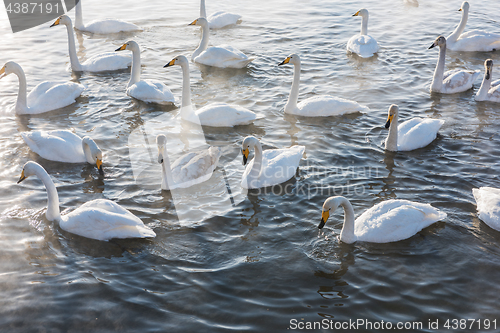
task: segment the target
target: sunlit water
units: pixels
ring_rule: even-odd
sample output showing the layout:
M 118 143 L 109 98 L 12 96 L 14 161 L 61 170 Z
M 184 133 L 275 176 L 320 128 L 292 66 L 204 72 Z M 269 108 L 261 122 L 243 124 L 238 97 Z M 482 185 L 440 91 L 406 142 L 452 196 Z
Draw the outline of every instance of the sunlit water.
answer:
M 448 35 L 460 21 L 460 1 L 420 1 L 418 8 L 401 1 L 207 1 L 207 13 L 222 9 L 243 14 L 241 25 L 211 33 L 211 45 L 228 43 L 257 59 L 244 70 L 219 70 L 191 65 L 192 101 L 199 106 L 215 101 L 234 102 L 266 116 L 253 125 L 226 129 L 203 128 L 208 143 L 224 147 L 223 169 L 217 169 L 210 182 L 179 194 L 161 191 L 154 136 L 160 132 L 180 133 L 176 108 L 149 105 L 133 100 L 124 93 L 129 72 L 73 75 L 67 69 L 68 59 L 66 28 L 46 25 L 12 35 L 2 12 L 1 62 L 13 60 L 23 65 L 30 89 L 43 80 L 75 80 L 87 87 L 77 103 L 63 109 L 35 116 L 16 116 L 9 111 L 16 98 L 18 83 L 14 74 L 0 80 L 0 166 L 0 236 L 1 330 L 7 332 L 44 331 L 55 332 L 107 330 L 143 332 L 156 331 L 285 331 L 292 320 L 317 322 L 325 318 L 340 321 L 359 319 L 394 322 L 416 321 L 426 323 L 456 318 L 496 319 L 499 305 L 500 234 L 478 219 L 471 189 L 480 186 L 500 187 L 498 175 L 500 104 L 475 102 L 473 97 L 480 83 L 479 78 L 473 91 L 451 95 L 430 95 L 428 89 L 437 58 L 437 49 L 426 49 L 439 34 Z M 101 2 L 84 1 L 84 21 L 112 16 L 143 26 L 143 33 L 98 38 L 84 35 L 76 41 L 80 58 L 115 49 L 131 37 L 142 47 L 143 77 L 163 80 L 180 101 L 182 75 L 180 67 L 161 68 L 177 54 L 190 55 L 199 42 L 199 28 L 187 25 L 199 16 L 198 1 Z M 397 198 L 429 203 L 447 213 L 449 217 L 407 240 L 390 244 L 340 243 L 338 239 L 344 216 L 339 208 L 321 232 L 317 230 L 323 201 L 335 191 L 352 201 L 356 215 L 384 200 Z M 141 218 L 158 236 L 152 240 L 95 241 L 69 234 L 45 219 L 46 191 L 36 176 L 16 185 L 23 163 L 33 159 L 43 165 L 56 183 L 63 213 L 97 197 L 114 200 Z M 243 170 L 239 150 L 243 137 L 255 134 L 266 148 L 304 145 L 307 149 L 295 179 L 287 184 L 287 192 L 243 193 L 238 184 Z M 31 153 L 18 133 L 42 129 L 70 129 L 80 135 L 91 135 L 104 152 L 105 178 L 100 178 L 94 166 L 53 163 Z M 276 65 L 292 52 L 302 55 L 300 99 L 324 93 L 355 100 L 370 107 L 370 113 L 317 119 L 289 117 L 282 114 L 292 79 L 293 67 Z M 413 116 L 438 118 L 446 121 L 437 140 L 427 147 L 412 152 L 386 153 L 382 147 L 388 105 L 399 104 L 401 121 Z M 365 60 L 345 54 L 346 41 L 360 29 L 360 18 L 350 16 L 363 6 L 370 10 L 369 32 L 382 45 L 378 56 Z M 500 32 L 498 17 L 500 3 L 495 0 L 472 0 L 468 28 Z M 447 68 L 482 69 L 485 58 L 500 64 L 500 53 L 447 53 Z M 138 175 L 134 174 L 136 161 L 145 163 Z M 176 207 L 185 218 L 177 219 Z M 179 151 L 185 148 L 180 140 Z

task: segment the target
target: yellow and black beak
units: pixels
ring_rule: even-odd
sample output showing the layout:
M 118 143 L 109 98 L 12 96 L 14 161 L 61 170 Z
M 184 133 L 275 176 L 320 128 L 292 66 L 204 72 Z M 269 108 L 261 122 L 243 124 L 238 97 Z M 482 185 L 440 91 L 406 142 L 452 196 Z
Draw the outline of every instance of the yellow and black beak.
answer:
M 23 170 L 19 179 L 17 183 L 18 184 L 22 182 L 23 180 L 27 178 L 24 173 L 24 170 Z
M 248 148 L 244 150 L 242 148 L 243 161 L 243 163 L 245 166 L 248 160 L 249 153 L 249 149 Z
M 326 223 L 329 217 L 329 210 L 325 211 L 322 211 L 322 216 L 320 224 L 318 226 L 319 229 L 322 229 Z
M 278 64 L 278 66 L 285 65 L 283 64 L 288 64 L 291 58 L 289 57 L 288 56 L 285 60 Z
M 166 68 L 164 67 L 169 67 L 175 65 L 175 59 L 176 58 L 172 59 L 169 63 L 162 67 Z
M 3 75 L 5 74 L 5 64 L 0 70 L 0 78 L 4 76 Z
M 61 24 L 60 23 L 60 17 L 50 26 L 51 27 Z
M 103 175 L 104 175 L 103 169 L 102 166 L 102 161 L 101 159 L 97 159 L 96 162 L 97 167 L 100 174 Z
M 385 127 L 387 130 L 390 126 L 392 120 L 394 116 L 395 115 L 389 115 L 387 121 L 385 125 Z
M 193 22 L 188 25 L 196 25 L 197 21 L 198 20 L 194 20 Z
M 459 9 L 458 10 L 458 11 L 462 11 L 462 8 L 461 8 Z
M 355 17 L 353 16 L 359 16 L 359 12 L 361 11 L 357 11 L 356 13 L 351 16 Z
M 116 51 L 121 51 L 126 50 L 126 48 L 127 44 L 123 44 L 122 46 L 115 50 Z

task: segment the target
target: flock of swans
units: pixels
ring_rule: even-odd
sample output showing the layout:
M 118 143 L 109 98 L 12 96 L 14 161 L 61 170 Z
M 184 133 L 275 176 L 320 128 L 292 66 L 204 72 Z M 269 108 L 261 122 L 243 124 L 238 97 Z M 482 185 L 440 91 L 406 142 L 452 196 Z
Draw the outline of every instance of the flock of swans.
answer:
M 340 205 L 344 210 L 344 223 L 339 240 L 348 243 L 360 241 L 381 243 L 392 242 L 408 238 L 435 222 L 445 219 L 447 215 L 430 205 L 406 200 L 386 200 L 369 209 L 355 219 L 352 205 L 345 197 L 329 197 L 323 204 L 321 222 L 317 228 L 322 229 L 331 214 Z M 30 160 L 24 166 L 18 183 L 30 176 L 37 176 L 45 185 L 48 197 L 47 220 L 58 222 L 63 230 L 85 237 L 100 240 L 119 238 L 147 238 L 156 236 L 154 232 L 129 211 L 109 200 L 101 199 L 88 202 L 64 216 L 60 214 L 57 190 L 51 178 L 42 166 Z M 131 67 L 131 75 L 126 90 L 127 95 L 147 103 L 170 104 L 175 102 L 175 97 L 164 82 L 141 78 L 140 46 L 133 40 L 126 42 L 114 52 L 102 53 L 81 63 L 77 57 L 72 20 L 66 15 L 61 15 L 51 26 L 66 25 L 71 70 L 79 72 L 108 72 Z M 461 70 L 444 71 L 446 49 L 458 51 L 491 51 L 500 47 L 500 35 L 481 31 L 464 32 L 469 12 L 469 4 L 463 1 L 461 22 L 449 37 L 438 36 L 429 48 L 439 47 L 439 56 L 430 88 L 431 92 L 450 94 L 469 90 L 481 72 Z M 253 189 L 278 185 L 294 177 L 305 150 L 304 146 L 295 145 L 288 148 L 263 150 L 258 138 L 247 136 L 242 143 L 241 150 L 245 167 L 241 182 L 242 188 Z M 90 136 L 80 137 L 67 130 L 21 132 L 22 137 L 31 150 L 47 160 L 69 163 L 91 163 L 103 174 L 103 153 Z M 166 148 L 166 136 L 160 133 L 157 137 L 158 161 L 162 166 L 162 190 L 186 188 L 208 180 L 219 163 L 222 151 L 214 146 L 201 152 L 185 154 L 171 163 Z M 19 92 L 13 111 L 18 114 L 37 114 L 71 105 L 84 90 L 84 86 L 74 82 L 41 82 L 27 95 L 25 73 L 17 63 L 9 61 L 0 70 L 0 75 L 16 74 L 19 79 Z M 196 110 L 191 103 L 189 60 L 183 55 L 178 55 L 163 67 L 181 66 L 183 76 L 180 115 L 182 120 L 215 127 L 230 127 L 250 124 L 262 117 L 241 106 L 222 103 L 212 103 Z M 218 11 L 207 18 L 204 0 L 200 1 L 200 17 L 189 24 L 202 27 L 200 44 L 191 57 L 191 62 L 222 68 L 243 68 L 253 60 L 236 48 L 226 45 L 209 47 L 210 30 L 239 23 L 241 15 Z M 290 54 L 278 66 L 294 65 L 293 80 L 289 96 L 284 108 L 285 113 L 308 117 L 327 117 L 359 112 L 369 112 L 369 108 L 353 101 L 333 96 L 315 96 L 298 102 L 301 66 L 300 55 Z M 436 119 L 411 118 L 399 124 L 399 106 L 390 105 L 385 126 L 389 130 L 384 149 L 391 151 L 407 151 L 425 147 L 435 139 L 444 121 Z M 500 189 L 482 187 L 473 190 L 479 217 L 494 229 L 500 230 Z M 379 51 L 379 44 L 368 32 L 368 10 L 362 9 L 353 15 L 362 17 L 360 34 L 348 39 L 347 52 L 355 53 L 364 58 L 370 57 Z M 75 8 L 75 29 L 98 34 L 109 34 L 124 31 L 141 31 L 139 26 L 118 20 L 95 21 L 87 25 L 83 24 L 81 0 Z M 485 75 L 475 100 L 500 102 L 500 80 L 491 83 L 493 62 L 490 58 L 485 63 Z M 254 150 L 254 158 L 249 161 L 250 150 Z M 132 51 L 131 55 L 121 51 Z

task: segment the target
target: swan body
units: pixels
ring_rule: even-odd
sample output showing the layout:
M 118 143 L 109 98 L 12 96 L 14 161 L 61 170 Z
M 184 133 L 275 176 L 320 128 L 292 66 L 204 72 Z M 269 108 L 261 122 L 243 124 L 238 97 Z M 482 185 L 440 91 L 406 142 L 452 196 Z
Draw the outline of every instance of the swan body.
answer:
M 205 6 L 205 0 L 201 0 L 200 7 L 200 17 L 207 19 L 210 29 L 218 29 L 223 28 L 227 26 L 236 24 L 241 20 L 241 15 L 231 13 L 223 11 L 218 11 L 212 14 L 207 18 Z
M 241 186 L 247 189 L 254 189 L 277 185 L 287 181 L 295 176 L 297 168 L 305 150 L 304 146 L 295 145 L 289 148 L 279 149 L 271 149 L 262 151 L 262 147 L 258 139 L 252 136 L 248 136 L 243 140 L 242 147 L 243 163 L 247 165 L 242 177 Z M 255 157 L 247 164 L 249 152 L 251 148 L 255 149 Z
M 81 64 L 77 56 L 72 23 L 71 19 L 66 15 L 61 15 L 51 26 L 51 27 L 63 24 L 66 26 L 68 35 L 68 41 L 71 69 L 74 71 L 97 72 L 112 71 L 126 69 L 131 65 L 132 59 L 128 56 L 121 55 L 111 52 L 99 54 L 91 57 Z
M 477 205 L 478 217 L 492 228 L 496 230 L 500 231 L 500 189 L 496 188 L 488 187 L 480 187 L 472 190 Z
M 346 198 L 339 196 L 328 198 L 323 204 L 321 221 L 318 227 L 320 230 L 324 226 L 328 219 L 330 214 L 334 212 L 338 206 L 344 207 L 344 224 L 340 236 L 340 240 L 349 244 L 358 241 L 377 243 L 383 243 L 394 242 L 406 239 L 411 237 L 423 229 L 438 221 L 445 219 L 447 214 L 433 207 L 429 204 L 425 204 L 404 200 L 388 200 L 380 203 L 362 213 L 355 221 L 353 207 Z
M 102 174 L 102 153 L 95 142 L 91 138 L 87 136 L 83 138 L 67 130 L 54 130 L 52 131 L 34 131 L 21 133 L 22 138 L 31 150 L 43 158 L 48 160 L 69 163 L 85 163 L 96 164 Z
M 459 11 L 462 11 L 462 15 L 461 20 L 454 32 L 447 37 L 447 48 L 454 51 L 481 51 L 486 52 L 493 51 L 500 48 L 500 34 L 495 34 L 480 30 L 475 30 L 463 33 L 468 19 L 469 7 L 470 7 L 468 2 L 464 1 Z
M 120 20 L 112 19 L 99 20 L 93 21 L 86 25 L 83 22 L 82 6 L 81 4 L 82 0 L 78 0 L 75 9 L 75 28 L 78 30 L 95 34 L 111 34 L 115 33 L 126 32 L 141 31 L 142 29 L 136 25 L 125 21 Z
M 354 101 L 352 101 L 341 98 L 324 95 L 311 97 L 304 100 L 297 104 L 299 89 L 300 79 L 301 61 L 299 56 L 295 54 L 291 54 L 278 66 L 290 63 L 294 65 L 294 73 L 291 91 L 287 102 L 284 109 L 285 113 L 301 116 L 314 117 L 334 116 L 358 112 L 369 111 L 369 108 L 361 105 Z
M 348 40 L 347 47 L 347 51 L 358 55 L 363 58 L 368 58 L 372 56 L 379 51 L 379 46 L 376 40 L 372 36 L 368 35 L 368 28 L 367 30 L 369 14 L 367 9 L 361 9 L 352 16 L 361 16 L 362 18 L 361 31 L 359 35 L 355 35 Z
M 193 54 L 191 60 L 197 63 L 209 66 L 224 68 L 242 68 L 248 65 L 254 59 L 247 56 L 239 50 L 231 46 L 223 45 L 216 47 L 212 47 L 208 48 L 209 34 L 208 21 L 204 18 L 201 17 L 193 22 L 189 25 L 197 25 L 202 27 L 202 37 L 198 47 Z
M 485 61 L 485 74 L 480 88 L 476 94 L 475 99 L 477 101 L 483 101 L 500 102 L 500 80 L 497 80 L 491 83 L 492 79 L 493 62 L 490 58 Z
M 429 48 L 430 49 L 436 46 L 439 46 L 439 57 L 433 77 L 430 90 L 432 92 L 437 92 L 451 94 L 465 91 L 471 89 L 474 82 L 480 74 L 480 71 L 453 70 L 444 72 L 447 41 L 443 36 L 439 36 Z
M 444 120 L 436 119 L 413 118 L 401 123 L 398 127 L 398 119 L 399 107 L 394 104 L 390 106 L 388 113 L 388 118 L 385 127 L 389 129 L 389 133 L 385 142 L 385 148 L 390 151 L 408 151 L 424 147 L 426 146 L 436 139 L 438 131 L 444 123 Z
M 185 56 L 181 55 L 173 59 L 163 67 L 169 67 L 175 65 L 181 66 L 183 74 L 182 98 L 180 114 L 182 119 L 195 123 L 199 123 L 204 126 L 223 127 L 231 127 L 241 125 L 247 125 L 252 123 L 258 118 L 255 113 L 241 106 L 224 103 L 221 102 L 211 103 L 195 111 L 191 103 L 190 90 L 189 61 Z
M 162 166 L 162 178 L 161 189 L 168 190 L 180 188 L 186 188 L 207 181 L 211 176 L 218 164 L 221 153 L 220 148 L 215 147 L 211 147 L 201 152 L 195 153 L 193 152 L 185 154 L 170 164 L 166 147 L 167 140 L 165 135 L 159 134 L 156 139 L 158 147 L 158 161 Z
M 8 61 L 0 70 L 0 78 L 6 75 L 13 73 L 19 78 L 19 87 L 17 100 L 13 109 L 18 114 L 38 114 L 61 108 L 72 104 L 76 102 L 76 98 L 80 96 L 85 87 L 78 83 L 68 81 L 62 82 L 45 81 L 39 84 L 27 95 L 27 84 L 25 74 L 21 66 L 14 62 Z
M 124 208 L 110 200 L 102 199 L 93 200 L 86 203 L 64 216 L 60 216 L 59 205 L 59 200 L 57 190 L 51 178 L 42 166 L 34 162 L 30 161 L 24 165 L 22 173 L 18 183 L 30 176 L 35 175 L 43 182 L 46 188 L 48 197 L 48 204 L 46 216 L 49 221 L 57 221 L 61 229 L 74 234 L 88 238 L 105 241 L 115 238 L 148 238 L 157 236 L 153 230 L 144 225 L 140 219 Z
M 127 95 L 149 103 L 166 104 L 170 104 L 175 102 L 174 96 L 168 87 L 160 81 L 151 79 L 143 80 L 140 79 L 141 70 L 140 49 L 138 44 L 134 41 L 128 41 L 115 51 L 130 50 L 133 54 L 133 58 L 131 70 L 131 77 L 127 86 Z

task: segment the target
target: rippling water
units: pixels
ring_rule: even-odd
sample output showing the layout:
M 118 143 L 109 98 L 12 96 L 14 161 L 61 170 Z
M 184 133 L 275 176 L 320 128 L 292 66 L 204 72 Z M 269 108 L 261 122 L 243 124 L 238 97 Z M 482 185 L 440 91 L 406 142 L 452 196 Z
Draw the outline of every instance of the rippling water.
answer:
M 132 163 L 143 155 L 131 147 L 130 135 L 154 136 L 152 124 L 163 122 L 155 131 L 174 130 L 175 108 L 153 106 L 132 100 L 125 93 L 129 72 L 74 75 L 68 69 L 66 29 L 45 25 L 12 35 L 9 31 L 5 12 L 1 12 L 1 61 L 13 60 L 23 65 L 30 89 L 43 80 L 75 80 L 87 87 L 75 105 L 36 116 L 16 116 L 8 110 L 15 102 L 18 86 L 14 74 L 0 80 L 0 152 L 2 156 L 0 172 L 0 245 L 2 249 L 0 280 L 2 287 L 0 326 L 6 332 L 46 331 L 55 332 L 105 330 L 145 332 L 154 331 L 285 331 L 292 320 L 318 322 L 325 318 L 340 322 L 351 319 L 398 322 L 422 321 L 427 332 L 427 321 L 467 318 L 496 320 L 499 301 L 500 235 L 477 218 L 471 188 L 482 186 L 500 187 L 498 176 L 500 105 L 472 99 L 481 81 L 470 91 L 452 95 L 430 95 L 428 91 L 438 52 L 427 48 L 439 34 L 448 35 L 460 21 L 460 1 L 419 1 L 418 8 L 403 1 L 250 1 L 207 0 L 207 13 L 222 9 L 243 14 L 241 25 L 211 33 L 211 45 L 228 43 L 257 59 L 245 70 L 219 70 L 191 65 L 192 99 L 197 106 L 214 101 L 234 102 L 266 116 L 253 125 L 227 129 L 204 128 L 208 143 L 224 146 L 224 173 L 219 169 L 210 182 L 176 197 L 160 188 L 159 165 L 146 165 L 139 182 L 135 179 Z M 180 101 L 182 75 L 179 67 L 165 69 L 161 67 L 178 54 L 190 55 L 199 42 L 199 28 L 186 25 L 198 17 L 198 0 L 167 2 L 154 0 L 145 3 L 84 0 L 84 19 L 88 21 L 111 15 L 145 27 L 142 33 L 99 38 L 83 35 L 76 41 L 80 58 L 115 49 L 131 37 L 142 46 L 143 77 L 165 81 Z M 396 198 L 427 202 L 447 213 L 449 217 L 405 241 L 387 244 L 345 244 L 338 241 L 344 215 L 339 208 L 322 233 L 317 230 L 322 203 L 334 190 L 350 199 L 357 215 L 383 200 Z M 53 178 L 59 191 L 61 211 L 69 210 L 89 200 L 103 197 L 116 201 L 133 212 L 158 234 L 154 240 L 93 241 L 70 234 L 45 219 L 46 193 L 42 183 L 34 177 L 16 186 L 23 164 L 30 159 L 41 163 Z M 236 186 L 231 186 L 237 206 L 227 208 L 226 184 L 237 184 L 243 170 L 238 152 L 243 137 L 255 134 L 266 148 L 306 145 L 306 155 L 287 193 L 244 193 Z M 92 166 L 63 164 L 47 161 L 30 152 L 19 132 L 66 128 L 92 136 L 104 152 L 104 180 Z M 290 52 L 302 55 L 301 99 L 323 93 L 355 100 L 371 108 L 370 113 L 322 119 L 298 118 L 282 114 L 294 72 L 291 66 L 276 67 Z M 412 152 L 386 153 L 382 146 L 387 109 L 392 102 L 399 105 L 402 120 L 414 116 L 445 119 L 439 138 L 427 147 Z M 345 53 L 346 40 L 360 29 L 360 19 L 350 16 L 362 7 L 370 9 L 369 33 L 377 39 L 382 48 L 375 58 L 363 60 Z M 472 0 L 468 28 L 500 32 L 498 17 L 500 3 L 495 0 Z M 481 69 L 487 57 L 500 64 L 500 53 L 447 53 L 447 68 Z M 192 218 L 178 220 L 175 207 Z

